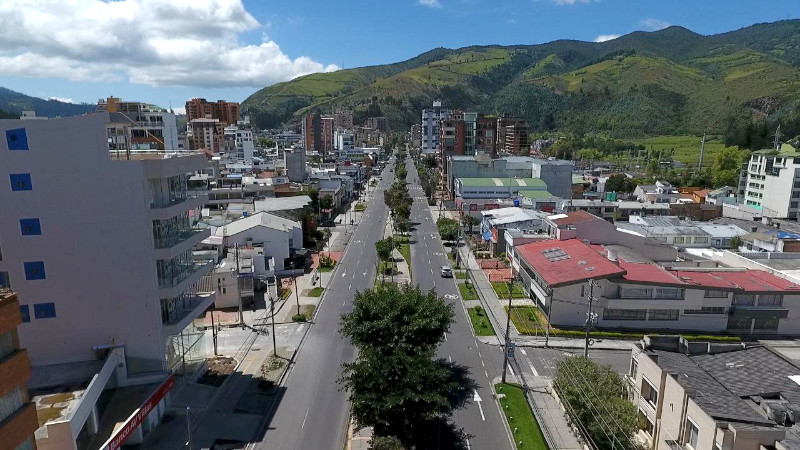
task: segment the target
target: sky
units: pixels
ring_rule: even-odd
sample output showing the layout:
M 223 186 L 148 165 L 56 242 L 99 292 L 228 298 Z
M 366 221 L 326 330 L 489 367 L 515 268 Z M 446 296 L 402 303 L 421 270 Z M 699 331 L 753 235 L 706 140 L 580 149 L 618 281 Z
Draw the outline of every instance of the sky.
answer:
M 33 96 L 91 103 L 111 95 L 128 100 L 152 103 L 181 110 L 186 100 L 195 97 L 241 101 L 262 87 L 310 73 L 402 61 L 437 47 L 456 48 L 472 45 L 499 44 L 537 44 L 559 39 L 594 41 L 606 40 L 635 31 L 654 31 L 675 24 L 705 35 L 729 31 L 758 23 L 800 17 L 800 3 L 796 0 L 755 1 L 749 0 L 348 0 L 1 0 L 0 11 L 0 86 Z

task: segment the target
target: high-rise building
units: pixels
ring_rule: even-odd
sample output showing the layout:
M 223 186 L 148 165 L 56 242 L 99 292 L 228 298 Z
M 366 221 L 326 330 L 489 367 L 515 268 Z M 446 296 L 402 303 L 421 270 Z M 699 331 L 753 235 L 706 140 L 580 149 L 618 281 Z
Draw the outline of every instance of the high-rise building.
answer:
M 23 318 L 16 293 L 2 287 L 3 280 L 0 280 L 0 447 L 11 449 L 28 449 L 35 450 L 34 433 L 38 427 L 37 413 L 35 405 L 30 401 L 26 384 L 31 375 L 30 361 L 26 350 L 21 348 L 17 332 L 17 327 L 22 324 Z
M 389 128 L 388 119 L 385 117 L 368 117 L 365 122 L 365 127 L 371 128 L 378 131 L 386 133 L 389 132 Z
M 336 150 L 348 150 L 354 148 L 354 138 L 353 134 L 350 130 L 340 129 L 335 130 L 334 142 L 334 146 Z
M 421 145 L 421 124 L 414 124 L 411 128 L 411 146 L 418 149 Z
M 504 129 L 504 149 L 507 154 L 522 156 L 526 156 L 530 154 L 530 149 L 529 138 L 530 130 L 528 125 L 524 122 L 507 125 Z
M 195 119 L 206 118 L 216 119 L 226 125 L 235 125 L 240 119 L 240 104 L 236 102 L 228 102 L 223 100 L 219 100 L 215 103 L 208 102 L 205 98 L 194 98 L 186 102 L 186 112 L 187 122 Z
M 204 118 L 190 120 L 187 124 L 187 138 L 190 150 L 197 150 L 204 149 L 218 153 L 224 136 L 224 128 L 221 134 L 220 129 L 224 124 L 220 123 L 218 119 Z
M 435 153 L 439 152 L 440 125 L 440 121 L 451 117 L 451 110 L 441 108 L 441 101 L 433 101 L 433 108 L 427 108 L 422 111 L 421 133 L 421 147 L 422 153 Z
M 125 102 L 118 98 L 110 97 L 98 100 L 97 111 L 109 113 L 110 120 L 107 125 L 108 147 L 113 151 L 134 150 L 169 150 L 176 151 L 179 147 L 176 117 L 174 113 L 154 105 L 138 102 Z
M 287 176 L 290 182 L 301 183 L 305 181 L 306 177 L 306 155 L 304 149 L 293 148 L 284 150 L 284 161 L 287 172 Z
M 743 203 L 763 217 L 796 219 L 800 214 L 800 155 L 794 147 L 788 144 L 783 144 L 774 149 L 766 149 L 753 152 L 749 160 L 746 168 L 742 173 L 744 192 Z
M 320 133 L 321 143 L 321 151 L 326 155 L 332 153 L 334 149 L 334 135 L 335 125 L 334 127 L 335 120 L 333 116 L 324 116 L 320 118 L 320 125 L 321 129 Z
M 194 256 L 192 249 L 211 233 L 195 227 L 201 207 L 209 201 L 207 191 L 188 191 L 188 177 L 208 165 L 205 155 L 195 152 L 154 152 L 117 155 L 108 151 L 106 128 L 110 117 L 107 113 L 40 121 L 0 120 L 0 181 L 0 204 L 4 205 L 0 220 L 0 278 L 20 295 L 23 324 L 17 330 L 34 366 L 97 360 L 96 348 L 124 346 L 130 373 L 132 365 L 168 372 L 198 354 L 201 332 L 192 324 L 214 302 L 214 295 L 200 280 L 213 269 L 215 261 Z
M 254 153 L 254 144 L 252 132 L 251 130 L 237 127 L 236 125 L 225 127 L 224 132 L 225 138 L 232 141 L 231 152 L 236 159 L 246 161 L 252 161 Z
M 478 152 L 487 154 L 494 159 L 497 153 L 497 118 L 479 115 L 476 120 L 475 141 L 475 147 L 476 153 Z
M 465 155 L 465 121 L 458 119 L 450 118 L 441 120 L 440 125 L 440 135 L 439 139 L 440 153 L 440 159 L 445 162 L 447 157 L 455 155 Z
M 301 133 L 303 137 L 303 145 L 306 150 L 322 151 L 322 133 L 321 118 L 318 113 L 309 113 L 303 118 L 301 126 Z
M 353 116 L 351 111 L 347 110 L 339 110 L 334 113 L 334 128 L 344 128 L 349 129 L 353 128 Z

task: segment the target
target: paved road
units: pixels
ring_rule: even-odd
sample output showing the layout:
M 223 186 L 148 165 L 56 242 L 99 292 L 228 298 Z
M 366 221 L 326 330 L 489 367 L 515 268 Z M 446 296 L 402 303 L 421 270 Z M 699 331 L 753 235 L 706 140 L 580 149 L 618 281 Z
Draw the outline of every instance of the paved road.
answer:
M 477 392 L 482 401 L 480 405 L 474 401 L 468 403 L 454 414 L 453 419 L 456 424 L 472 436 L 469 440 L 469 447 L 475 449 L 508 449 L 513 448 L 506 432 L 500 412 L 492 396 L 490 386 L 493 380 L 501 374 L 502 370 L 503 355 L 500 347 L 487 345 L 479 342 L 473 337 L 466 310 L 458 296 L 458 290 L 454 279 L 441 278 L 439 270 L 441 266 L 450 264 L 436 229 L 435 220 L 431 215 L 414 165 L 408 160 L 407 165 L 408 169 L 409 193 L 414 199 L 411 215 L 412 222 L 419 223 L 412 235 L 411 253 L 413 282 L 426 291 L 435 288 L 438 295 L 443 296 L 454 306 L 455 322 L 438 350 L 438 355 L 470 368 L 471 375 L 478 385 Z
M 376 260 L 374 242 L 381 239 L 387 216 L 387 209 L 383 201 L 383 191 L 391 185 L 393 175 L 386 171 L 364 213 L 335 273 L 334 279 L 326 288 L 325 296 L 315 319 L 288 375 L 282 399 L 272 414 L 268 414 L 263 436 L 257 435 L 255 449 L 342 449 L 344 444 L 349 417 L 349 406 L 346 393 L 339 390 L 337 382 L 343 362 L 351 362 L 354 358 L 354 350 L 338 333 L 339 317 L 352 309 L 354 293 L 372 287 L 376 271 Z
M 537 347 L 526 347 L 528 348 L 517 347 L 516 354 L 517 361 L 524 372 L 539 376 L 552 376 L 558 362 L 567 357 L 572 355 L 583 356 L 583 350 L 561 349 L 548 349 Z M 629 371 L 631 352 L 626 350 L 590 350 L 589 355 L 590 359 L 598 363 L 611 366 L 613 370 L 621 374 L 627 374 Z

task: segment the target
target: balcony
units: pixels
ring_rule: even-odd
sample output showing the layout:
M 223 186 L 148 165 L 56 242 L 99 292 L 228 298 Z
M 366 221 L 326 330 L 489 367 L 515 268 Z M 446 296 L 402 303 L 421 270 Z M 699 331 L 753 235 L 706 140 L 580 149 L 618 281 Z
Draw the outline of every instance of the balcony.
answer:
M 151 202 L 150 207 L 150 219 L 169 219 L 189 210 L 201 207 L 207 203 L 209 198 L 208 191 L 186 191 L 185 197 L 174 199 L 168 202 Z
M 203 240 L 210 236 L 210 229 L 196 229 L 182 230 L 168 238 L 156 240 L 155 243 L 156 248 L 155 253 L 156 259 L 164 260 L 171 259 L 181 254 L 197 245 Z
M 16 350 L 2 359 L 0 359 L 0 386 L 14 386 L 25 385 L 31 374 L 30 361 L 26 350 Z
M 16 448 L 35 432 L 39 425 L 38 422 L 36 407 L 34 403 L 28 402 L 13 414 L 5 420 L 0 428 L 0 443 L 2 443 L 4 448 Z
M 179 334 L 195 319 L 214 303 L 216 295 L 215 292 L 207 292 L 205 293 L 198 293 L 187 302 L 183 306 L 176 314 L 174 318 L 168 322 L 163 324 L 165 336 L 171 336 Z
M 214 260 L 201 260 L 195 261 L 189 266 L 184 269 L 170 279 L 159 279 L 159 298 L 172 298 L 176 297 L 187 290 L 191 285 L 199 280 L 205 275 L 211 272 L 214 268 Z

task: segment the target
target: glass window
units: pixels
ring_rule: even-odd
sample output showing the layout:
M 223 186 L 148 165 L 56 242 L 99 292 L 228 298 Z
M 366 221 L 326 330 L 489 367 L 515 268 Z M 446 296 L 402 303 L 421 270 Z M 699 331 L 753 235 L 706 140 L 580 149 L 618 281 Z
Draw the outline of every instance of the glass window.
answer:
M 10 280 L 8 272 L 2 271 L 0 271 L 0 287 L 11 288 Z
M 22 318 L 22 323 L 26 323 L 30 322 L 30 317 L 29 306 L 27 305 L 20 305 L 20 310 Z
M 645 320 L 646 316 L 647 310 L 641 309 L 616 309 L 606 308 L 603 312 L 603 320 Z
M 35 448 L 33 443 L 33 439 L 34 438 L 30 437 L 27 439 L 14 450 L 34 450 Z
M 764 294 L 759 295 L 758 302 L 758 306 L 782 306 L 782 295 Z
M 22 236 L 33 235 L 41 235 L 41 227 L 40 222 L 38 218 L 30 218 L 28 219 L 20 219 L 20 228 Z
M 728 296 L 728 292 L 724 291 L 708 290 L 706 290 L 704 296 L 707 298 L 727 298 Z
M 23 404 L 23 394 L 20 387 L 16 387 L 0 398 L 0 423 L 16 412 Z
M 26 132 L 26 128 L 20 128 L 16 129 L 11 129 L 6 131 L 6 138 L 9 151 L 24 151 L 29 150 Z
M 727 330 L 742 331 L 750 331 L 752 319 L 745 317 L 741 317 L 729 316 L 727 326 Z
M 630 377 L 634 379 L 637 377 L 638 369 L 638 362 L 639 361 L 632 357 L 631 362 L 630 373 Z
M 779 324 L 779 318 L 755 318 L 753 324 L 753 330 L 768 330 L 777 331 Z
M 685 309 L 683 312 L 684 315 L 689 314 L 725 314 L 727 308 L 723 307 L 702 307 L 699 309 Z
M 12 334 L 10 331 L 0 335 L 0 360 L 1 360 L 15 351 L 13 341 Z
M 658 391 L 647 379 L 643 378 L 642 382 L 641 393 L 642 397 L 650 404 L 655 407 L 658 401 Z
M 755 305 L 756 296 L 749 294 L 735 294 L 733 298 L 733 304 L 743 306 L 751 306 Z
M 648 311 L 648 320 L 678 320 L 679 316 L 679 310 L 675 309 L 652 309 Z
M 699 428 L 691 420 L 687 418 L 686 428 L 687 430 L 686 436 L 687 441 L 686 444 L 691 448 L 695 450 L 697 449 L 698 442 L 699 436 Z
M 26 280 L 42 280 L 46 279 L 44 264 L 42 261 L 35 261 L 31 262 L 25 262 L 23 263 Z
M 9 175 L 11 187 L 12 191 L 28 191 L 32 190 L 32 181 L 30 173 L 23 173 L 21 174 L 11 174 Z
M 643 411 L 639 410 L 638 415 L 638 427 L 652 437 L 654 430 L 654 425 L 646 415 Z
M 42 303 L 34 304 L 34 317 L 37 319 L 56 318 L 56 312 L 54 303 L 50 302 L 51 303 Z

